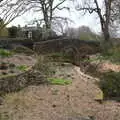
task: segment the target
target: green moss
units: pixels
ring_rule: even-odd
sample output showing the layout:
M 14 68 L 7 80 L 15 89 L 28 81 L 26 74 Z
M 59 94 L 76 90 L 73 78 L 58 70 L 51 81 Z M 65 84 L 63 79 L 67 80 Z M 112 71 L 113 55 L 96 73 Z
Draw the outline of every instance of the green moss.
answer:
M 19 65 L 21 66 L 17 66 L 16 68 L 21 71 L 26 71 L 28 68 L 28 66 L 24 65 Z
M 59 78 L 48 78 L 48 80 L 51 84 L 56 85 L 67 85 L 72 84 L 72 81 L 71 80 L 67 80 Z

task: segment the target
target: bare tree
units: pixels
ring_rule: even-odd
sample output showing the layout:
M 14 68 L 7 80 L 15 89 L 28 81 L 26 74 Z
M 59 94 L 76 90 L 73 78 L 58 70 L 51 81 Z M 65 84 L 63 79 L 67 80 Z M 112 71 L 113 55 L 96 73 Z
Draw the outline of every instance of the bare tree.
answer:
M 119 36 L 118 33 L 119 33 L 120 25 L 120 1 L 118 0 L 114 0 L 112 3 L 111 17 L 111 21 L 112 21 L 110 25 L 110 33 L 111 37 L 114 37 L 115 38 Z
M 36 12 L 41 12 L 43 17 L 38 21 L 44 22 L 45 26 L 47 30 L 50 29 L 51 29 L 53 20 L 54 20 L 58 18 L 59 20 L 60 16 L 55 16 L 56 9 L 57 11 L 65 9 L 69 10 L 69 8 L 64 6 L 63 7 L 63 3 L 64 3 L 68 0 L 27 0 L 28 2 L 34 10 Z
M 94 13 L 96 13 L 97 14 L 99 18 L 102 31 L 103 32 L 104 40 L 107 44 L 111 44 L 110 39 L 109 27 L 111 22 L 114 22 L 111 20 L 113 20 L 112 18 L 114 17 L 110 16 L 114 14 L 113 12 L 112 14 L 113 6 L 113 2 L 116 0 L 103 0 L 103 6 L 100 5 L 100 1 L 98 0 L 82 0 L 82 1 L 78 3 L 76 9 L 79 11 L 84 11 L 85 14 L 87 12 L 91 14 Z M 75 1 L 77 0 L 73 0 Z
M 11 22 L 16 18 L 22 15 L 29 10 L 30 10 L 30 6 L 27 6 L 27 3 L 23 0 L 1 0 L 0 3 L 0 17 L 3 22 L 3 24 L 0 24 L 0 29 L 2 29 L 3 28 Z
M 111 19 L 112 21 L 119 22 L 120 24 L 120 1 L 118 0 L 113 0 L 112 4 L 111 15 Z
M 66 34 L 66 29 L 68 29 L 69 24 L 72 23 L 73 23 L 73 21 L 67 18 L 65 18 L 59 17 L 61 18 L 57 18 L 52 21 L 52 29 L 58 33 L 59 34 L 63 36 L 67 35 Z
M 66 31 L 66 33 L 67 37 L 72 38 L 74 38 L 82 40 L 98 40 L 97 36 L 98 38 L 98 35 L 91 30 L 88 26 L 81 26 L 77 28 L 68 28 Z

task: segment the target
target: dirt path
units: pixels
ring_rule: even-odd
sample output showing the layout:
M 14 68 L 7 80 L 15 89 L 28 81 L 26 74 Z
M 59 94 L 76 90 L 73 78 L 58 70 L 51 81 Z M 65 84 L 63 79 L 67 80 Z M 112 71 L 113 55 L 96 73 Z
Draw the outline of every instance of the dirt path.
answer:
M 70 75 L 72 72 L 72 79 L 73 83 L 70 85 L 65 86 L 51 85 L 30 86 L 29 88 L 25 88 L 25 89 L 18 93 L 13 93 L 6 96 L 2 106 L 0 106 L 0 111 L 4 117 L 9 118 L 5 120 L 88 120 L 87 118 L 85 119 L 80 118 L 80 116 L 93 116 L 97 119 L 94 120 L 120 120 L 120 103 L 118 103 L 114 101 L 107 101 L 102 104 L 97 103 L 94 99 L 96 95 L 99 91 L 99 89 L 94 83 L 95 79 L 91 77 L 87 76 L 83 74 L 82 76 L 80 72 L 79 73 L 79 68 L 75 66 L 71 66 L 71 71 L 70 73 L 70 68 L 69 66 L 69 71 Z M 64 72 L 63 70 L 62 73 Z

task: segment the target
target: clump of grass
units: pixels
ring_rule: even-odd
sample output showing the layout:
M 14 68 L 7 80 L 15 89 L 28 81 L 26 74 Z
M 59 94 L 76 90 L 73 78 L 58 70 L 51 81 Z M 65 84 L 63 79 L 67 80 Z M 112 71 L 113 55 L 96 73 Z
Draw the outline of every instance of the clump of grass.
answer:
M 72 84 L 72 81 L 71 80 L 67 80 L 59 78 L 48 78 L 48 80 L 51 84 L 56 85 L 67 85 Z
M 17 66 L 16 68 L 21 71 L 26 71 L 28 68 L 28 66 L 24 65 L 19 65 L 21 66 Z
M 13 55 L 13 53 L 9 51 L 4 49 L 0 49 L 0 56 L 4 58 L 5 57 L 9 57 Z

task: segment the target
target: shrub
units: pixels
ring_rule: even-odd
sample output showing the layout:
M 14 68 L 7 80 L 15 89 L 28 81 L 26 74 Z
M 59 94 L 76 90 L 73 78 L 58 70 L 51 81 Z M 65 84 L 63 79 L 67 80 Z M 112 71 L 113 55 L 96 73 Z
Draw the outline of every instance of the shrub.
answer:
M 107 52 L 103 53 L 103 55 L 104 59 L 108 59 L 113 62 L 118 63 L 120 63 L 120 47 L 118 46 L 119 47 L 114 47 L 108 50 Z
M 9 37 L 14 38 L 18 37 L 17 36 L 17 32 L 18 30 L 16 26 L 11 26 L 13 27 L 8 28 Z
M 38 56 L 37 61 L 37 62 L 34 67 L 36 69 L 46 76 L 50 76 L 54 74 L 55 72 L 55 70 L 51 67 L 52 65 L 52 63 L 50 63 L 50 59 L 47 57 L 40 55 L 42 56 Z
M 103 90 L 104 96 L 108 98 L 115 97 L 120 97 L 120 72 L 113 72 L 111 71 L 103 74 L 99 83 L 100 88 Z

